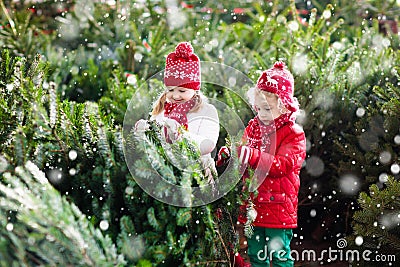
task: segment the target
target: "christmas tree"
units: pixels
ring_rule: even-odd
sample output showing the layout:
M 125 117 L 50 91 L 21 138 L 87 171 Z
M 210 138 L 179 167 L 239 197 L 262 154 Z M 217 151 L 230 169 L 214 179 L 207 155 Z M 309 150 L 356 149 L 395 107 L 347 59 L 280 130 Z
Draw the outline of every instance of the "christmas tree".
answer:
M 385 183 L 385 187 L 381 189 L 375 184 L 371 185 L 369 189 L 369 195 L 365 192 L 360 193 L 358 201 L 361 209 L 355 212 L 353 218 L 353 226 L 354 232 L 350 239 L 354 244 L 353 246 L 359 249 L 372 251 L 376 254 L 383 255 L 387 258 L 387 262 L 395 262 L 399 255 L 400 243 L 400 233 L 399 229 L 400 221 L 399 213 L 400 209 L 400 182 L 392 177 L 388 177 Z M 368 266 L 378 266 L 381 264 L 375 264 L 368 261 Z M 364 262 L 367 260 L 363 258 Z
M 378 213 L 398 212 L 398 205 L 392 201 L 381 210 L 369 210 L 361 204 L 366 201 L 373 206 L 388 201 L 386 192 L 396 193 L 397 182 L 388 182 L 388 176 L 398 180 L 399 129 L 398 52 L 399 36 L 389 29 L 382 35 L 382 17 L 374 11 L 395 15 L 395 1 L 375 7 L 364 2 L 338 2 L 325 6 L 326 2 L 268 1 L 261 3 L 215 3 L 205 2 L 193 4 L 157 1 L 143 2 L 117 1 L 115 7 L 95 1 L 78 1 L 36 5 L 36 10 L 30 14 L 33 3 L 4 1 L 6 9 L 2 8 L 0 31 L 2 51 L 0 75 L 0 144 L 1 162 L 7 162 L 7 170 L 12 176 L 17 167 L 24 169 L 28 161 L 42 170 L 50 182 L 70 204 L 76 205 L 95 229 L 101 229 L 104 238 L 110 238 L 119 256 L 123 255 L 126 265 L 148 266 L 155 262 L 161 265 L 202 262 L 217 265 L 227 265 L 229 253 L 237 243 L 233 229 L 240 190 L 235 188 L 221 199 L 203 207 L 172 207 L 150 196 L 135 182 L 148 176 L 148 172 L 156 169 L 172 182 L 196 185 L 204 180 L 189 176 L 182 180 L 183 173 L 166 161 L 162 153 L 153 153 L 156 160 L 150 161 L 144 156 L 137 161 L 138 170 L 131 173 L 125 161 L 124 151 L 123 123 L 129 100 L 141 86 L 160 87 L 154 80 L 146 82 L 163 68 L 165 56 L 181 40 L 191 40 L 202 60 L 229 65 L 242 72 L 254 83 L 261 72 L 278 60 L 284 60 L 295 76 L 295 93 L 303 109 L 298 120 L 306 132 L 308 157 L 302 170 L 299 212 L 299 228 L 294 232 L 300 240 L 330 241 L 353 233 L 352 222 L 355 210 L 365 211 L 354 217 L 355 236 L 368 240 L 369 245 L 392 250 L 396 242 L 383 242 L 381 236 L 399 237 L 394 227 L 382 234 L 364 230 L 376 222 L 379 228 L 386 225 Z M 244 125 L 254 114 L 242 98 L 247 87 L 239 88 L 239 79 L 230 79 L 232 73 L 215 71 L 233 90 L 228 90 L 220 84 L 206 84 L 203 91 L 212 99 L 226 103 L 228 113 L 236 113 Z M 161 144 L 154 137 L 142 149 L 158 152 Z M 364 193 L 374 184 L 379 188 L 379 198 L 368 199 Z M 218 147 L 225 145 L 227 127 L 222 129 Z M 139 100 L 151 104 L 155 99 L 141 94 Z M 364 228 L 358 226 L 363 217 L 368 223 Z M 182 143 L 182 148 L 189 152 L 190 143 Z M 369 10 L 362 16 L 353 16 L 361 10 Z M 146 110 L 142 110 L 138 117 L 147 118 Z M 112 245 L 103 251 L 115 251 Z M 210 247 L 218 251 L 210 256 Z M 76 3 L 75 10 L 68 7 Z M 233 123 L 231 128 L 241 128 Z M 220 175 L 226 170 L 218 169 Z
M 4 142 L 1 149 L 4 161 L 8 165 L 4 169 L 10 170 L 15 166 L 23 166 L 29 164 L 39 170 L 42 178 L 46 178 L 62 195 L 66 205 L 75 203 L 84 213 L 93 230 L 110 236 L 106 244 L 110 250 L 117 243 L 116 249 L 122 254 L 116 258 L 120 259 L 122 264 L 124 257 L 129 263 L 145 264 L 149 262 L 167 266 L 171 264 L 187 264 L 197 262 L 211 264 L 228 263 L 236 244 L 233 226 L 236 196 L 232 194 L 215 203 L 195 208 L 178 208 L 158 201 L 144 192 L 128 172 L 124 158 L 120 128 L 114 125 L 111 111 L 106 108 L 111 98 L 105 98 L 101 107 L 92 102 L 80 103 L 59 100 L 54 83 L 45 81 L 46 64 L 38 57 L 29 64 L 21 58 L 10 57 L 7 50 L 3 50 L 2 63 L 3 74 L 2 79 L 2 120 L 1 137 Z M 172 178 L 188 188 L 189 202 L 191 193 L 191 185 L 202 186 L 206 180 L 201 172 L 200 162 L 193 164 L 193 172 L 183 172 L 170 164 L 165 156 L 169 152 L 161 147 L 160 130 L 154 124 L 154 130 L 150 133 L 148 141 L 142 149 L 146 150 L 145 155 L 153 155 L 158 159 L 149 162 L 147 157 L 135 160 L 137 179 L 148 177 L 149 173 L 143 170 L 157 169 L 165 179 Z M 184 137 L 182 141 L 170 145 L 180 151 L 181 158 L 192 163 L 199 159 L 197 149 Z M 114 78 L 115 93 L 128 91 L 129 85 Z M 39 217 L 43 224 L 51 225 L 51 217 Z M 33 194 L 41 198 L 40 186 Z M 8 173 L 3 180 L 5 185 L 9 184 Z M 219 228 L 219 224 L 230 225 L 230 228 Z M 79 253 L 73 250 L 70 255 L 75 255 L 79 260 Z M 19 184 L 15 184 L 15 190 L 22 190 Z M 161 188 L 156 188 L 161 192 L 168 193 Z M 51 197 L 62 197 L 52 193 Z
M 95 228 L 88 218 L 73 204 L 64 197 L 51 185 L 43 172 L 31 161 L 27 161 L 24 166 L 19 166 L 14 169 L 1 157 L 1 173 L 2 183 L 0 183 L 0 213 L 2 217 L 0 236 L 0 265 L 5 266 L 38 266 L 42 265 L 49 266 L 127 266 L 123 255 L 119 254 L 116 247 L 110 237 L 104 235 L 100 230 Z
M 353 232 L 350 238 L 358 246 L 365 249 L 373 249 L 382 253 L 396 253 L 400 244 L 400 234 L 398 230 L 398 221 L 395 215 L 400 212 L 399 201 L 399 192 L 400 186 L 398 182 L 400 170 L 399 164 L 400 142 L 400 118 L 398 111 L 400 107 L 399 102 L 400 91 L 397 85 L 400 79 L 397 57 L 393 63 L 393 67 L 384 68 L 381 72 L 381 78 L 375 84 L 369 97 L 370 101 L 363 106 L 359 106 L 355 113 L 357 117 L 353 131 L 347 133 L 338 145 L 344 156 L 340 164 L 340 170 L 344 175 L 342 179 L 342 193 L 349 196 L 358 195 L 358 205 L 354 205 L 353 226 Z M 365 192 L 359 192 L 369 190 L 369 195 Z

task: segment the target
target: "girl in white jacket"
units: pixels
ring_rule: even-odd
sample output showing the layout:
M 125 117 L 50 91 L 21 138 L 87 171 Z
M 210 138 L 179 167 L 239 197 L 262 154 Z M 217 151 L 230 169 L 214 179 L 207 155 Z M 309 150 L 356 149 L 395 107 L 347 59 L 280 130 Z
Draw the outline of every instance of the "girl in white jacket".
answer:
M 166 89 L 157 100 L 154 104 L 151 119 L 156 120 L 159 124 L 164 125 L 164 132 L 168 142 L 173 142 L 179 138 L 179 133 L 178 129 L 181 125 L 188 131 L 186 135 L 191 140 L 195 142 L 199 148 L 203 166 L 209 179 L 212 179 L 211 172 L 216 173 L 214 161 L 210 154 L 215 149 L 219 134 L 219 120 L 217 111 L 215 107 L 207 102 L 207 98 L 200 92 L 201 81 L 200 74 L 200 62 L 191 45 L 186 42 L 178 44 L 174 52 L 170 53 L 167 57 L 164 75 L 164 82 Z M 145 121 L 141 120 L 136 125 L 136 129 L 140 131 L 146 129 Z

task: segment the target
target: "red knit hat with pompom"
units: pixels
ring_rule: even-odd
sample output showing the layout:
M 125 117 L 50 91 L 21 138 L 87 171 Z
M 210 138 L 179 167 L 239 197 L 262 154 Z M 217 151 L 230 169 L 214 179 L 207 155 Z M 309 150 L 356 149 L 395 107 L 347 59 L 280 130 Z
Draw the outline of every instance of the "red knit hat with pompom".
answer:
M 263 72 L 259 78 L 257 82 L 257 88 L 261 90 L 277 94 L 280 99 L 287 109 L 293 112 L 298 111 L 299 107 L 297 100 L 294 96 L 294 80 L 293 76 L 287 68 L 284 62 L 278 60 L 273 66 L 273 67 Z
M 168 54 L 166 60 L 166 64 L 164 74 L 164 84 L 167 86 L 177 86 L 195 90 L 200 90 L 201 80 L 200 65 L 200 61 L 197 55 L 193 53 L 193 48 L 190 43 L 186 42 L 181 42 L 176 46 L 175 51 Z

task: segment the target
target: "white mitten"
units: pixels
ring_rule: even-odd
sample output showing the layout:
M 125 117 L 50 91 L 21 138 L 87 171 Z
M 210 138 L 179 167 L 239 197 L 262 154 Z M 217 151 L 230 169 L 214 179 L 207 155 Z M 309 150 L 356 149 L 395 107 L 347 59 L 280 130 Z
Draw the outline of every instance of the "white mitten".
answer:
M 144 134 L 145 132 L 145 131 L 149 130 L 150 127 L 148 122 L 146 121 L 148 120 L 141 119 L 135 123 L 135 125 L 134 129 L 135 135 L 139 136 Z
M 242 146 L 238 147 L 238 156 L 240 163 L 244 166 L 246 166 L 248 164 L 249 160 L 251 157 L 252 152 L 250 147 L 245 146 Z
M 167 118 L 164 123 L 164 132 L 166 140 L 170 143 L 176 141 L 178 138 L 179 140 L 180 134 L 178 129 L 180 126 L 180 125 L 176 120 Z

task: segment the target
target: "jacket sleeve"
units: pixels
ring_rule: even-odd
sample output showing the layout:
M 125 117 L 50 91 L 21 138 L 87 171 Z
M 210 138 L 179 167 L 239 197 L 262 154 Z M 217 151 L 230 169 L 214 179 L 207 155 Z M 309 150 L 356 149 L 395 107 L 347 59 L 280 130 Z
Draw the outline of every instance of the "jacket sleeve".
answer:
M 262 177 L 268 176 L 274 178 L 285 176 L 295 168 L 300 168 L 305 158 L 306 150 L 305 136 L 303 131 L 295 130 L 290 132 L 281 143 L 279 147 L 276 148 L 275 155 L 266 152 L 262 152 L 254 149 L 252 155 L 251 159 L 249 162 L 250 166 L 254 169 L 257 176 Z
M 189 120 L 189 137 L 199 146 L 201 155 L 205 155 L 211 153 L 214 149 L 218 140 L 220 127 L 219 124 L 219 119 L 217 111 L 215 107 L 209 104 L 207 104 L 201 111 L 193 115 Z

